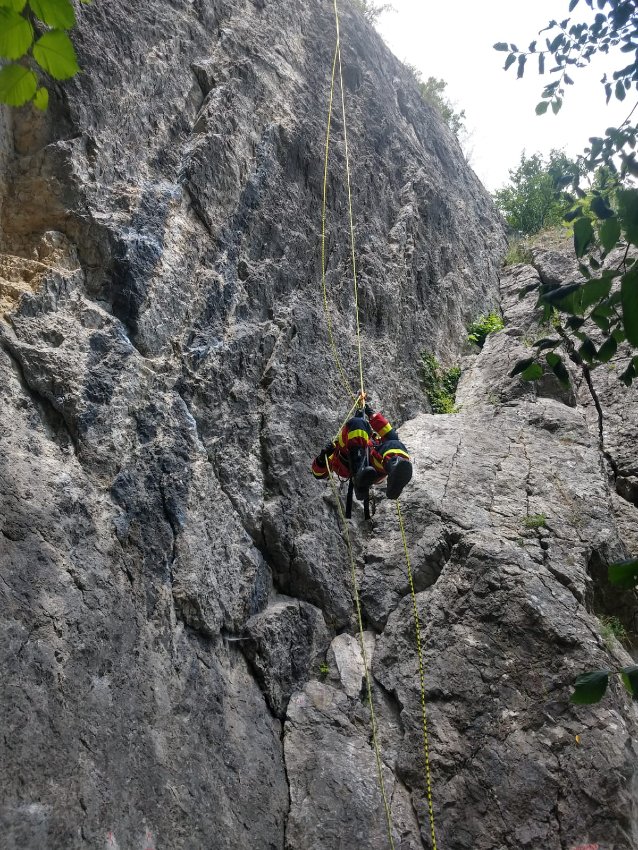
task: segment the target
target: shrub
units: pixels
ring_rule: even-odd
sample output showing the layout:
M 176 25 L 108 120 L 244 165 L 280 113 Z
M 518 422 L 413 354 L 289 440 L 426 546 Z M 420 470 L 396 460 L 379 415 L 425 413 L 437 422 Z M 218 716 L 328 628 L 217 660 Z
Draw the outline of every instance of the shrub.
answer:
M 461 371 L 457 365 L 446 370 L 442 368 L 436 357 L 425 351 L 422 355 L 422 376 L 424 388 L 432 410 L 433 414 L 447 414 L 456 412 L 455 403 L 455 397 Z
M 540 513 L 536 514 L 529 515 L 523 518 L 523 524 L 525 528 L 530 529 L 536 529 L 546 527 L 547 522 L 545 514 Z
M 601 628 L 601 634 L 605 643 L 609 646 L 614 638 L 622 643 L 628 636 L 626 628 L 617 616 L 600 616 Z
M 502 317 L 497 312 L 491 312 L 487 315 L 482 315 L 472 323 L 468 329 L 468 341 L 482 348 L 488 335 L 492 333 L 503 329 L 504 325 Z

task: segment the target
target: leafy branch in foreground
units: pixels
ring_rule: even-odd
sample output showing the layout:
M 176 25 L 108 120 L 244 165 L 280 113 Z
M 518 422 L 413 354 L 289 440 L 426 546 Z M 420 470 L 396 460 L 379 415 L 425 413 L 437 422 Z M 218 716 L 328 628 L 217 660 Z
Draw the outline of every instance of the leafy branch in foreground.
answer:
M 558 77 L 543 89 L 542 98 L 536 108 L 537 114 L 544 114 L 550 105 L 555 114 L 560 110 L 567 86 L 575 84 L 568 72 L 587 66 L 594 55 L 600 52 L 608 54 L 611 48 L 620 47 L 621 53 L 636 54 L 635 38 L 637 21 L 635 0 L 596 0 L 597 11 L 593 19 L 587 22 L 574 23 L 569 16 L 560 21 L 552 20 L 539 33 L 539 37 L 545 32 L 544 46 L 539 47 L 539 40 L 533 40 L 526 50 L 521 50 L 514 44 L 500 42 L 494 45 L 494 49 L 508 53 L 504 66 L 505 70 L 513 66 L 517 67 L 517 77 L 523 77 L 528 60 L 535 58 L 539 75 L 544 75 L 548 59 L 556 64 L 547 72 Z M 602 81 L 608 103 L 613 93 L 618 100 L 624 100 L 627 92 L 637 82 L 636 63 L 632 62 L 603 76 Z M 568 7 L 568 15 L 575 10 L 581 0 L 571 0 Z M 594 11 L 594 0 L 583 0 L 583 5 Z
M 0 103 L 18 107 L 32 101 L 37 109 L 46 110 L 49 96 L 47 87 L 39 84 L 38 69 L 56 80 L 67 80 L 80 71 L 73 45 L 66 31 L 73 27 L 76 21 L 75 12 L 70 0 L 16 0 L 0 0 L 0 59 L 11 60 L 0 69 Z M 91 0 L 80 0 L 86 4 Z
M 626 689 L 633 698 L 638 698 L 638 665 L 632 665 L 616 670 L 605 669 L 583 673 L 574 681 L 574 691 L 569 700 L 575 704 L 591 704 L 599 702 L 607 690 L 610 675 L 614 674 L 619 675 Z M 638 584 L 638 557 L 611 564 L 608 568 L 608 576 L 610 583 L 618 587 L 627 588 L 635 588 Z
M 638 127 L 631 121 L 635 106 L 619 128 L 609 127 L 604 137 L 590 137 L 590 144 L 579 159 L 579 173 L 568 175 L 559 182 L 571 207 L 564 217 L 573 227 L 575 251 L 584 280 L 562 286 L 543 284 L 526 286 L 521 296 L 538 288 L 538 303 L 546 320 L 554 315 L 558 339 L 542 339 L 537 344 L 537 357 L 517 364 L 512 373 L 531 381 L 541 377 L 545 363 L 560 377 L 565 377 L 564 365 L 555 348 L 563 348 L 590 368 L 612 359 L 625 341 L 630 360 L 619 377 L 628 387 L 638 374 L 638 267 L 629 255 L 630 246 L 638 247 L 638 191 L 629 185 L 629 178 L 638 173 L 635 149 L 638 136 Z M 542 32 L 549 32 L 542 50 L 534 40 L 524 52 L 515 45 L 501 42 L 493 46 L 500 51 L 508 51 L 505 68 L 517 63 L 519 77 L 523 76 L 529 55 L 539 55 L 539 73 L 545 73 L 545 57 L 552 57 L 556 65 L 548 70 L 558 78 L 546 86 L 536 112 L 545 113 L 550 103 L 555 114 L 561 109 L 566 86 L 574 83 L 568 73 L 586 66 L 597 52 L 608 54 L 611 48 L 620 47 L 620 52 L 633 54 L 631 62 L 602 77 L 608 101 L 613 93 L 621 101 L 629 90 L 638 88 L 638 48 L 634 40 L 638 25 L 638 0 L 596 0 L 596 11 L 589 23 L 573 23 L 570 16 L 559 22 L 552 20 Z M 624 256 L 615 267 L 603 268 L 603 260 L 621 240 L 625 249 Z M 588 193 L 579 183 L 587 175 L 594 176 Z M 569 0 L 569 14 L 575 10 L 581 0 Z M 582 4 L 594 12 L 594 0 L 583 0 Z
M 537 305 L 541 310 L 545 323 L 551 320 L 558 336 L 542 338 L 535 342 L 536 355 L 517 363 L 510 375 L 520 374 L 524 380 L 537 380 L 543 373 L 543 359 L 564 385 L 569 385 L 569 377 L 557 349 L 567 346 L 569 352 L 591 368 L 610 361 L 617 354 L 620 345 L 626 341 L 629 349 L 638 349 L 638 263 L 628 255 L 630 245 L 638 246 L 638 189 L 620 189 L 614 194 L 614 210 L 603 193 L 595 190 L 591 193 L 590 208 L 587 215 L 579 203 L 564 217 L 573 224 L 575 254 L 581 261 L 579 268 L 584 280 L 561 285 L 537 282 L 528 285 L 518 294 L 523 298 L 534 290 L 538 291 Z M 638 355 L 633 355 L 619 378 L 628 387 L 638 375 Z M 623 256 L 616 266 L 604 268 L 603 261 L 622 238 L 625 245 Z M 598 249 L 585 260 L 585 254 L 593 248 Z

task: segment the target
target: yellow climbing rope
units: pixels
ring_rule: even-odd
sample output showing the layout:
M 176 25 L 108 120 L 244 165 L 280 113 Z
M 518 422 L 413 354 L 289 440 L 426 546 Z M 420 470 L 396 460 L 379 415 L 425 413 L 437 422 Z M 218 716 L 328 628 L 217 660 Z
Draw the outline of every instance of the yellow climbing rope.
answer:
M 350 169 L 344 85 L 340 46 L 340 32 L 337 0 L 333 0 L 335 16 L 336 42 L 332 68 L 324 159 L 324 173 L 322 203 L 321 269 L 324 312 L 326 318 L 332 354 L 346 392 L 354 399 L 355 395 L 340 360 L 334 337 L 327 297 L 326 274 L 326 254 L 325 249 L 328 172 L 331 126 L 336 70 L 338 66 L 342 111 L 348 206 L 351 258 L 353 284 L 360 391 L 361 396 L 365 395 L 358 302 L 358 288 L 355 241 Z
M 331 317 L 328 304 L 326 278 L 326 253 L 325 249 L 326 233 L 326 219 L 328 172 L 330 138 L 335 76 L 339 51 L 339 43 L 337 39 L 333 60 L 325 147 L 322 204 L 321 260 L 321 272 L 324 314 L 326 319 L 328 335 L 334 361 L 347 394 L 354 399 L 355 395 L 340 360 L 334 337 Z
M 365 397 L 360 325 L 354 226 L 345 100 L 340 44 L 340 27 L 337 0 L 333 0 L 336 31 L 336 42 L 332 67 L 325 147 L 322 207 L 321 264 L 323 304 L 332 354 L 344 388 L 354 402 L 346 418 L 346 423 L 357 406 L 363 403 Z M 332 114 L 336 73 L 337 67 L 339 72 L 344 142 L 352 271 L 353 281 L 360 392 L 355 395 L 339 357 L 334 335 L 328 302 L 326 279 L 326 220 L 328 173 Z M 326 457 L 326 469 L 339 514 L 351 568 L 351 575 L 359 632 L 359 637 L 365 669 L 366 685 L 371 717 L 372 736 L 377 767 L 379 786 L 384 806 L 390 849 L 394 850 L 392 819 L 383 778 L 382 765 L 372 698 L 371 676 L 368 665 L 364 643 L 362 615 L 356 577 L 355 564 L 346 516 Z M 426 786 L 430 831 L 433 850 L 437 850 L 432 792 L 432 784 L 427 723 L 424 667 L 421 640 L 421 631 L 412 572 L 400 503 L 397 499 L 396 508 L 406 562 L 414 618 L 419 676 Z
M 420 691 L 424 756 L 425 764 L 426 788 L 432 845 L 433 850 L 437 850 L 437 845 L 435 831 L 435 824 L 431 785 L 431 778 L 425 692 L 425 681 L 420 632 L 420 621 L 417 606 L 412 572 L 402 514 L 399 500 L 397 499 L 395 504 L 402 540 L 406 562 L 408 579 L 412 603 L 416 638 Z
M 354 224 L 350 173 L 345 100 L 340 45 L 340 30 L 337 0 L 333 0 L 334 5 L 337 40 L 337 50 L 341 98 L 346 172 L 351 251 L 351 255 L 355 308 L 356 328 L 360 383 L 360 392 L 364 395 L 363 361 L 362 357 L 358 302 L 358 291 L 355 247 Z
M 350 562 L 352 588 L 356 611 L 359 633 L 359 639 L 365 671 L 366 686 L 371 722 L 372 737 L 377 769 L 379 786 L 383 800 L 388 837 L 391 850 L 395 850 L 393 834 L 392 819 L 383 777 L 383 770 L 379 744 L 378 742 L 376 720 L 374 712 L 370 671 L 365 646 L 363 623 L 356 574 L 355 562 L 346 517 L 330 468 L 328 459 L 326 458 L 325 464 L 333 494 L 339 513 L 345 542 Z

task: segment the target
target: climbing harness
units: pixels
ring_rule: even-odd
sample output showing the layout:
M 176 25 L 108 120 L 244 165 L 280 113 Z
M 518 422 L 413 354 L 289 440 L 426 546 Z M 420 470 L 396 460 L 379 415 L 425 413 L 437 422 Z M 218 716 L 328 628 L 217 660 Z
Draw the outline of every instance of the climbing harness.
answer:
M 345 100 L 340 44 L 340 30 L 337 0 L 333 0 L 336 32 L 336 41 L 332 66 L 325 146 L 322 204 L 321 253 L 321 275 L 324 312 L 332 355 L 344 389 L 354 403 L 345 419 L 344 426 L 357 407 L 364 404 L 365 397 L 360 325 L 354 227 Z M 341 362 L 335 340 L 328 301 L 326 277 L 326 221 L 329 154 L 334 93 L 337 69 L 339 74 L 342 114 L 352 270 L 360 389 L 358 395 L 354 392 Z M 359 633 L 359 639 L 365 670 L 366 687 L 370 711 L 372 738 L 375 755 L 380 793 L 383 801 L 390 850 L 395 850 L 391 812 L 385 787 L 372 695 L 371 672 L 369 668 L 365 646 L 363 623 L 354 558 L 347 520 L 351 517 L 353 486 L 353 475 L 349 479 L 345 513 L 329 464 L 329 458 L 325 457 L 325 464 L 334 499 L 338 509 L 343 536 L 350 563 L 352 587 Z M 420 693 L 426 790 L 432 850 L 437 850 L 425 695 L 425 676 L 421 638 L 421 627 L 406 536 L 400 504 L 397 498 L 396 509 L 405 558 L 412 605 L 416 640 Z M 366 520 L 370 518 L 368 498 L 364 502 L 364 515 Z

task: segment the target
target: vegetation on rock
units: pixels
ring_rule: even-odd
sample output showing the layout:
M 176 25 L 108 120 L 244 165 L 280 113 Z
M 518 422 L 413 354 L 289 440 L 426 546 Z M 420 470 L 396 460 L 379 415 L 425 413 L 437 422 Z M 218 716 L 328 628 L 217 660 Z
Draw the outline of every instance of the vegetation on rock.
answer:
M 392 5 L 387 3 L 380 4 L 372 0 L 354 0 L 355 5 L 364 13 L 364 15 L 369 22 L 374 24 L 382 13 L 393 9 Z
M 457 365 L 444 370 L 435 356 L 425 351 L 422 355 L 422 378 L 425 391 L 433 413 L 438 414 L 447 414 L 456 412 L 455 403 L 456 392 L 461 372 Z
M 502 317 L 497 312 L 490 312 L 489 314 L 480 316 L 472 323 L 468 329 L 467 341 L 478 346 L 482 349 L 488 335 L 503 329 L 504 325 Z
M 456 111 L 454 104 L 449 100 L 445 94 L 447 81 L 430 76 L 424 82 L 419 76 L 418 83 L 420 92 L 424 100 L 436 109 L 451 130 L 455 136 L 459 137 L 465 129 L 465 110 Z

